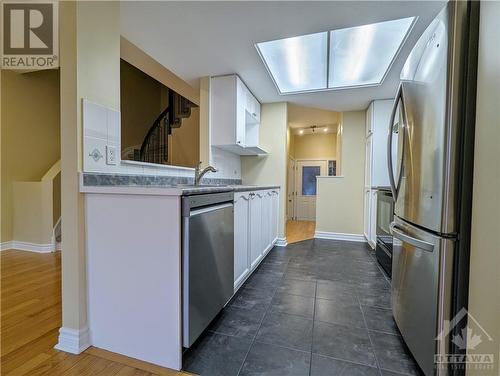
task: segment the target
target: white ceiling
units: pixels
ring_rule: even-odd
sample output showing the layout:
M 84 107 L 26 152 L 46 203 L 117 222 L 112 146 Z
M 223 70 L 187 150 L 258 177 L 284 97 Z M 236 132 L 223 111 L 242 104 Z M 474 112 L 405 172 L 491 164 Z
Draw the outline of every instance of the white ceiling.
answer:
M 253 2 L 241 1 L 209 2 L 160 2 L 126 1 L 121 3 L 121 34 L 196 88 L 200 77 L 237 73 L 261 103 L 287 101 L 294 104 L 338 111 L 365 109 L 371 100 L 389 98 L 393 96 L 399 81 L 399 73 L 412 47 L 426 27 L 444 5 L 445 1 L 370 1 L 366 2 L 350 1 L 337 2 L 329 1 L 313 2 L 301 1 Z M 390 20 L 411 16 L 419 16 L 418 20 L 381 86 L 372 87 L 280 96 L 253 45 L 259 42 Z

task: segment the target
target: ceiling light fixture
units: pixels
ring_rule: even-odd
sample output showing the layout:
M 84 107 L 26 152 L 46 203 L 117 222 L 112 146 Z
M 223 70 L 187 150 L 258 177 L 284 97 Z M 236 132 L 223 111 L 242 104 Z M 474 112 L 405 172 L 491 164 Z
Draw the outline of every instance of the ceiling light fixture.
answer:
M 258 43 L 255 45 L 268 71 L 280 94 L 285 94 L 378 85 L 382 83 L 400 49 L 417 19 L 415 16 L 406 18 L 335 30 Z

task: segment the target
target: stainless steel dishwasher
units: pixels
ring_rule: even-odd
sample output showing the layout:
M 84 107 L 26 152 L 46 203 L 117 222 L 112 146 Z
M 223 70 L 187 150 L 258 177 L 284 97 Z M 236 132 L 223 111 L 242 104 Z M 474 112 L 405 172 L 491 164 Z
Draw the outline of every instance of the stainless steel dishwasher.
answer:
M 182 275 L 183 323 L 183 347 L 190 347 L 207 326 L 226 304 L 232 296 L 234 291 L 234 227 L 233 192 L 218 193 L 186 196 L 182 199 Z

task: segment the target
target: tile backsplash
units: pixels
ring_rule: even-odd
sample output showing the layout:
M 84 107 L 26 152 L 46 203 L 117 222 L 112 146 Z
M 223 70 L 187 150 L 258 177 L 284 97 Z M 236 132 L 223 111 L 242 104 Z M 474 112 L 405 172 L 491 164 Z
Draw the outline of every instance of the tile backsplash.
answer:
M 211 176 L 224 179 L 241 179 L 241 160 L 240 156 L 226 151 L 212 146 L 211 149 L 211 165 L 218 169 L 217 173 L 211 175 Z

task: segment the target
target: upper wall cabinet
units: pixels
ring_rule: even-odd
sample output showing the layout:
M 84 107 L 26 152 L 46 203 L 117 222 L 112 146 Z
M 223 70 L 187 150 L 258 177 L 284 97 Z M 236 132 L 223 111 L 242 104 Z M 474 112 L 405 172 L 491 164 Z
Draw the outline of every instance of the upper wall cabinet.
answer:
M 211 142 L 213 146 L 241 155 L 258 155 L 267 153 L 259 145 L 259 133 L 261 113 L 261 108 L 260 104 L 237 75 L 212 77 L 210 87 L 210 102 Z
M 376 100 L 371 103 L 366 113 L 366 147 L 365 188 L 385 186 L 389 186 L 389 178 L 387 160 L 387 138 L 389 127 L 389 123 L 393 100 Z

